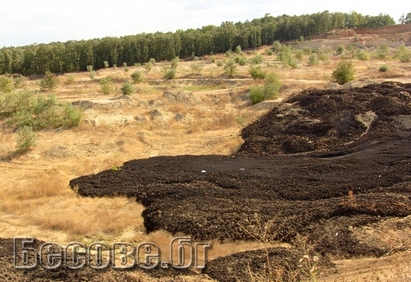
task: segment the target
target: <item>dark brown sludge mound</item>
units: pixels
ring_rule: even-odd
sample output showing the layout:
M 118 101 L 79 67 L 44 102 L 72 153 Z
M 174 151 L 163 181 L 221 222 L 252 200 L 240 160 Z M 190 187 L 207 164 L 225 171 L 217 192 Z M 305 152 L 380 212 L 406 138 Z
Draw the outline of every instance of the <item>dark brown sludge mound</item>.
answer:
M 160 157 L 126 162 L 120 171 L 107 170 L 98 174 L 80 177 L 70 182 L 71 187 L 78 187 L 79 194 L 86 196 L 109 196 L 124 195 L 135 198 L 147 207 L 143 214 L 147 231 L 165 229 L 172 233 L 183 232 L 201 240 L 217 239 L 222 240 L 262 240 L 260 231 L 266 226 L 272 239 L 291 242 L 297 234 L 308 236 L 317 253 L 323 255 L 332 254 L 342 257 L 350 257 L 360 255 L 381 255 L 388 251 L 359 242 L 352 234 L 349 227 L 361 226 L 395 216 L 403 217 L 411 214 L 411 176 L 411 84 L 385 83 L 359 88 L 336 90 L 308 90 L 294 96 L 242 131 L 242 136 L 245 142 L 234 156 L 194 156 Z M 224 281 L 235 279 L 234 273 L 229 277 L 220 261 L 210 261 L 205 272 L 214 278 Z M 250 261 L 249 255 L 241 255 L 243 260 Z M 248 280 L 242 273 L 237 279 Z

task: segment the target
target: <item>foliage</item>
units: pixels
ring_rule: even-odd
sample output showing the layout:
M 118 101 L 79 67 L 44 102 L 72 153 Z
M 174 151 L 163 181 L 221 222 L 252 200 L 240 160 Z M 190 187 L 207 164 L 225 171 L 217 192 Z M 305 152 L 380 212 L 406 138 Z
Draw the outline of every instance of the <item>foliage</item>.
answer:
M 260 66 L 251 66 L 249 72 L 253 79 L 264 79 L 266 76 L 266 72 L 264 72 Z
M 37 137 L 32 128 L 28 126 L 23 126 L 18 132 L 18 137 L 16 143 L 16 148 L 17 152 L 22 153 L 24 153 L 30 150 L 37 145 Z
M 296 50 L 295 53 L 296 58 L 300 60 L 304 59 L 303 58 L 304 53 L 303 52 L 302 50 Z
M 106 77 L 102 79 L 101 79 L 99 83 L 101 87 L 102 92 L 106 95 L 114 93 L 115 89 L 115 85 L 111 78 L 110 77 Z
M 278 51 L 281 46 L 280 41 L 298 40 L 306 37 L 318 35 L 330 30 L 360 27 L 374 27 L 395 24 L 394 20 L 387 15 L 369 16 L 354 12 L 346 13 L 331 13 L 327 11 L 317 13 L 294 16 L 283 15 L 274 17 L 270 15 L 244 22 L 224 22 L 219 26 L 207 26 L 197 29 L 179 30 L 175 32 L 168 32 L 144 33 L 116 38 L 108 36 L 104 38 L 78 41 L 56 42 L 45 44 L 35 44 L 18 47 L 6 47 L 0 48 L 0 74 L 6 74 L 19 73 L 25 75 L 42 74 L 48 71 L 55 73 L 66 73 L 86 70 L 88 65 L 93 65 L 95 70 L 125 63 L 129 66 L 139 63 L 144 63 L 150 61 L 154 65 L 156 61 L 169 61 L 176 57 L 185 58 L 225 52 L 231 50 L 241 51 L 235 47 L 240 45 L 242 51 L 272 44 L 273 51 Z
M 317 54 L 313 53 L 309 56 L 308 63 L 311 66 L 315 66 L 319 65 L 319 62 Z
M 131 95 L 135 90 L 131 82 L 129 81 L 128 81 L 124 83 L 121 88 L 121 91 L 123 95 Z
M 356 55 L 357 58 L 362 61 L 366 61 L 370 60 L 370 58 L 369 53 L 363 50 L 359 51 Z
M 307 46 L 304 46 L 302 49 L 303 53 L 307 55 L 308 55 L 312 53 L 312 51 L 311 47 Z
M 14 88 L 14 82 L 12 78 L 7 76 L 2 75 L 1 77 L 0 75 L 0 92 L 4 92 L 6 93 L 11 92 Z
M 374 57 L 377 59 L 386 59 L 388 54 L 389 48 L 389 46 L 385 43 L 377 47 L 376 53 L 375 53 Z
M 58 101 L 54 95 L 45 96 L 41 94 L 36 94 L 33 92 L 23 90 L 21 91 L 16 91 L 0 97 L 0 117 L 6 118 L 6 124 L 10 126 L 16 126 L 18 127 L 29 126 L 34 130 L 38 130 L 48 128 L 56 128 L 61 127 L 68 128 L 76 126 L 80 123 L 82 115 L 82 109 L 71 104 Z
M 176 69 L 178 66 L 179 61 L 179 57 L 176 57 L 172 59 L 170 63 L 172 69 Z
M 354 77 L 355 71 L 352 61 L 342 61 L 340 62 L 339 62 L 335 70 L 333 71 L 332 76 L 332 80 L 337 83 L 342 85 L 350 81 L 354 80 L 355 76 Z
M 320 61 L 327 62 L 329 59 L 329 55 L 326 51 L 322 50 L 320 50 L 317 54 L 318 58 Z
M 176 74 L 176 69 L 174 68 L 172 68 L 166 72 L 164 76 L 164 78 L 169 79 L 174 79 Z
M 404 45 L 400 45 L 397 50 L 396 55 L 401 62 L 406 63 L 411 61 L 411 50 Z
M 263 57 L 261 55 L 258 54 L 254 55 L 251 59 L 251 63 L 256 64 L 261 64 L 263 61 Z
M 389 70 L 389 66 L 387 65 L 381 65 L 379 68 L 379 72 L 387 72 Z
M 45 75 L 41 81 L 40 82 L 40 86 L 42 90 L 52 90 L 58 88 L 59 82 L 57 76 L 53 73 L 47 71 L 45 74 Z
M 201 72 L 204 67 L 204 63 L 198 62 L 194 62 L 196 63 L 192 63 L 191 66 L 192 71 L 197 73 L 201 73 Z
M 131 77 L 134 83 L 139 83 L 143 81 L 143 75 L 141 71 L 138 70 L 134 71 L 131 75 Z
M 233 78 L 235 76 L 237 69 L 237 65 L 235 61 L 231 57 L 226 63 L 224 67 L 225 73 L 231 78 Z
M 129 67 L 128 67 L 127 63 L 123 63 L 123 68 L 125 72 L 128 72 L 129 71 Z
M 340 55 L 343 54 L 344 50 L 345 52 L 345 47 L 341 45 L 339 45 L 336 50 L 336 53 Z
M 406 14 L 404 14 L 402 15 L 399 20 L 398 19 L 399 24 L 407 24 L 411 23 L 411 12 L 410 12 Z
M 242 66 L 246 65 L 247 61 L 246 57 L 242 56 L 239 56 L 235 58 L 235 62 L 239 64 L 241 66 Z
M 266 75 L 263 86 L 259 86 L 251 87 L 249 96 L 252 103 L 252 104 L 256 104 L 260 102 L 268 99 L 272 99 L 276 97 L 281 87 L 281 83 L 280 79 L 278 75 L 274 73 L 269 73 L 271 74 Z
M 242 49 L 240 45 L 238 45 L 235 50 L 235 53 L 240 54 L 242 54 Z

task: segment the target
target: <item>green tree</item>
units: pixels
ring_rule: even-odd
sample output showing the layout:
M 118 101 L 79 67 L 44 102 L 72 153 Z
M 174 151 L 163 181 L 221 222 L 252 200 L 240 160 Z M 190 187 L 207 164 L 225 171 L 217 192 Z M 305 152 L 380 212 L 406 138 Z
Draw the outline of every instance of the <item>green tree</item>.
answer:
M 121 88 L 121 91 L 123 95 L 131 95 L 135 91 L 133 86 L 131 82 L 129 81 L 128 81 L 124 83 Z
M 332 81 L 342 85 L 346 83 L 355 79 L 355 70 L 352 62 L 350 61 L 343 61 L 339 62 L 335 70 L 333 71 L 332 76 Z
M 399 20 L 398 19 L 398 23 L 403 24 L 407 24 L 411 23 L 411 12 L 410 12 L 406 14 L 403 14 Z
M 135 71 L 131 74 L 131 77 L 134 82 L 135 83 L 139 83 L 143 81 L 143 75 L 141 71 L 137 70 Z
M 30 150 L 37 145 L 37 136 L 33 131 L 32 127 L 27 126 L 23 126 L 18 132 L 18 137 L 16 143 L 16 148 L 17 152 L 22 153 L 24 153 Z
M 101 88 L 102 92 L 106 95 L 114 93 L 115 90 L 115 86 L 111 78 L 109 77 L 104 77 L 106 78 L 101 79 L 99 83 Z
M 233 78 L 235 76 L 237 69 L 237 65 L 234 59 L 230 58 L 226 63 L 224 67 L 225 73 L 231 78 Z

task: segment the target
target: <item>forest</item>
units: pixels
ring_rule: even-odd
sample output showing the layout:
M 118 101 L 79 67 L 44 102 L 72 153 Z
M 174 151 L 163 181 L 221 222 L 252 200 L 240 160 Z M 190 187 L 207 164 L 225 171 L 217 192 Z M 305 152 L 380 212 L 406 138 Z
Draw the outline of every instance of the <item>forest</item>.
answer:
M 88 66 L 92 66 L 95 70 L 106 67 L 141 64 L 148 62 L 152 57 L 156 61 L 170 60 L 176 57 L 187 58 L 225 52 L 240 46 L 243 50 L 271 44 L 275 41 L 301 40 L 308 37 L 318 35 L 333 29 L 386 26 L 395 24 L 394 19 L 385 13 L 375 16 L 363 15 L 357 12 L 345 13 L 331 13 L 327 11 L 317 13 L 297 16 L 282 15 L 274 17 L 267 13 L 264 17 L 242 22 L 224 22 L 219 26 L 210 25 L 196 29 L 178 30 L 174 32 L 167 32 L 145 33 L 120 37 L 105 37 L 100 39 L 60 42 L 14 47 L 4 47 L 0 49 L 0 74 L 40 75 L 48 71 L 55 73 L 62 73 L 86 71 Z

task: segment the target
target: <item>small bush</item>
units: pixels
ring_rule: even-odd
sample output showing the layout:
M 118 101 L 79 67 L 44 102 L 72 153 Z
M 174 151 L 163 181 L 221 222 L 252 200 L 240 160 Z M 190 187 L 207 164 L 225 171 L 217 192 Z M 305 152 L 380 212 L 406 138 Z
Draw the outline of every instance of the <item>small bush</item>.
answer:
M 405 47 L 405 45 L 401 45 L 400 47 L 399 45 L 396 55 L 400 61 L 400 62 L 407 63 L 411 61 L 411 52 L 409 48 Z
M 266 72 L 264 72 L 260 66 L 255 66 L 257 67 L 250 67 L 250 68 L 249 72 L 253 79 L 264 79 L 266 76 Z
M 14 82 L 12 78 L 5 76 L 1 75 L 3 76 L 0 76 L 0 92 L 8 93 L 12 91 L 14 88 Z
M 106 77 L 106 78 L 101 79 L 99 84 L 100 84 L 102 92 L 106 95 L 111 94 L 115 92 L 115 86 L 111 78 L 110 77 Z
M 128 81 L 124 83 L 121 88 L 121 91 L 123 95 L 132 95 L 130 94 L 134 93 L 134 88 L 131 82 L 129 81 Z
M 268 48 L 265 50 L 265 54 L 269 56 L 273 55 L 273 53 L 272 49 Z
M 72 74 L 70 74 L 70 76 L 69 74 L 65 83 L 68 85 L 75 83 L 75 76 Z
M 387 65 L 381 65 L 379 68 L 379 72 L 387 72 L 389 70 L 389 66 Z
M 345 50 L 344 46 L 340 45 L 339 45 L 336 50 L 336 53 L 340 55 L 345 51 Z
M 252 59 L 251 57 L 251 63 L 256 64 L 261 64 L 263 61 L 263 57 L 260 55 L 256 54 Z
M 303 58 L 303 56 L 304 54 L 302 50 L 297 50 L 296 52 L 295 50 L 295 55 L 297 59 L 302 60 Z
M 374 58 L 379 59 L 386 59 L 388 54 L 389 48 L 388 44 L 385 44 L 385 43 L 379 46 L 378 45 L 376 52 L 374 54 Z
M 148 71 L 146 72 L 150 72 L 152 69 L 154 64 L 150 62 L 149 62 L 145 64 L 145 69 Z
M 196 63 L 192 63 L 191 66 L 192 71 L 197 73 L 201 73 L 202 69 L 204 68 L 204 64 L 200 62 L 194 62 Z
M 123 68 L 125 72 L 128 72 L 129 71 L 129 67 L 128 67 L 127 63 L 123 63 Z
M 226 74 L 231 78 L 233 78 L 235 75 L 237 70 L 237 66 L 236 62 L 232 59 L 229 59 L 227 63 L 225 64 L 224 69 Z
M 272 47 L 274 52 L 279 52 L 282 46 L 280 42 L 278 41 L 274 41 L 273 43 L 273 47 Z
M 363 50 L 359 51 L 356 55 L 356 58 L 362 61 L 368 61 L 370 58 L 369 53 Z
M 333 72 L 332 75 L 332 81 L 342 85 L 350 81 L 354 80 L 354 76 L 355 72 L 354 67 L 351 61 L 341 61 Z
M 135 71 L 131 74 L 131 77 L 134 83 L 139 83 L 143 81 L 143 74 L 141 73 L 142 72 L 137 70 Z
M 178 66 L 179 61 L 179 57 L 175 57 L 175 58 L 171 60 L 170 64 L 172 69 L 176 69 Z
M 311 66 L 315 66 L 319 65 L 319 62 L 317 54 L 313 53 L 309 56 L 308 63 Z
M 252 103 L 256 104 L 262 101 L 275 98 L 278 94 L 281 87 L 281 83 L 280 79 L 278 75 L 274 73 L 271 73 L 267 75 L 264 81 L 264 85 L 262 86 L 251 87 L 249 96 Z
M 45 75 L 41 81 L 40 82 L 40 86 L 42 90 L 52 90 L 58 88 L 59 82 L 57 76 L 53 73 L 47 71 L 45 74 Z
M 239 64 L 241 66 L 243 66 L 247 64 L 247 60 L 246 57 L 242 56 L 241 57 L 237 57 L 235 58 L 235 62 Z
M 329 61 L 330 56 L 329 55 L 328 53 L 322 50 L 320 50 L 317 55 L 319 60 L 325 62 Z
M 216 62 L 216 59 L 214 55 L 211 59 L 211 62 L 214 63 Z
M 93 66 L 91 65 L 87 65 L 86 69 L 87 69 L 88 72 L 92 72 L 93 70 Z
M 109 66 L 109 65 L 108 61 L 105 61 L 103 62 L 104 68 L 108 68 Z
M 223 66 L 223 62 L 221 61 L 217 61 L 217 63 L 216 63 L 218 67 L 222 67 Z
M 302 49 L 303 53 L 307 55 L 311 54 L 312 53 L 312 49 L 309 47 L 308 46 L 304 46 Z
M 28 126 L 25 126 L 18 130 L 18 137 L 16 143 L 16 147 L 17 152 L 22 153 L 24 153 L 30 150 L 37 145 L 37 137 L 32 128 Z
M 242 49 L 240 45 L 238 45 L 235 50 L 235 53 L 240 54 L 242 54 Z
M 150 64 L 155 65 L 156 61 L 154 58 L 150 58 L 149 63 L 152 63 Z
M 176 70 L 177 69 L 173 68 L 169 70 L 165 73 L 164 78 L 169 79 L 174 79 L 176 74 Z

